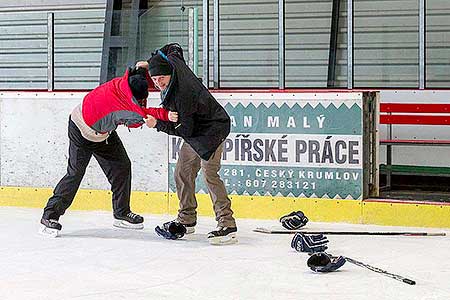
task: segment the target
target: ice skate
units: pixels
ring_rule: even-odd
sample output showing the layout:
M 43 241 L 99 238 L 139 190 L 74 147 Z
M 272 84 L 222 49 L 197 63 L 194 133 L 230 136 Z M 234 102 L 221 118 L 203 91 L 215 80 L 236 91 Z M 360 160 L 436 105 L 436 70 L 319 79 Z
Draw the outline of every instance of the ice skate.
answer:
M 113 226 L 120 228 L 129 229 L 143 229 L 144 227 L 144 223 L 143 225 L 144 220 L 142 216 L 130 212 L 122 216 L 114 215 L 114 221 Z
M 58 236 L 59 232 L 62 228 L 62 225 L 56 220 L 51 219 L 49 220 L 42 218 L 40 222 L 41 224 L 38 233 L 45 236 L 54 238 Z
M 182 224 L 184 225 L 186 229 L 186 233 L 184 234 L 191 234 L 195 233 L 195 230 L 196 222 L 189 224 Z
M 210 232 L 207 237 L 211 245 L 225 245 L 237 243 L 238 241 L 236 237 L 237 228 L 235 227 L 218 227 L 217 230 Z

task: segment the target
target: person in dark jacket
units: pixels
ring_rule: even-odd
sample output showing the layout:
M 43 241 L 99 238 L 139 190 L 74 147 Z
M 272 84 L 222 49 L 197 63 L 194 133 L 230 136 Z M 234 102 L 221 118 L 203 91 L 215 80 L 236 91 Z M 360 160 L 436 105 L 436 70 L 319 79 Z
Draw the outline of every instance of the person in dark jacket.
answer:
M 202 169 L 205 181 L 209 191 L 218 224 L 218 228 L 208 234 L 209 241 L 213 244 L 227 244 L 237 242 L 236 236 L 237 228 L 231 207 L 231 203 L 223 182 L 218 173 L 220 169 L 223 143 L 230 132 L 230 118 L 227 113 L 185 63 L 182 48 L 177 44 L 169 44 L 157 51 L 148 61 L 149 72 L 154 84 L 161 92 L 162 106 L 169 110 L 178 112 L 178 123 L 172 123 L 162 120 L 157 120 L 156 125 L 157 130 L 182 137 L 184 141 L 180 151 L 174 174 L 178 196 L 180 203 L 177 220 L 165 223 L 162 227 L 156 227 L 157 233 L 169 239 L 179 238 L 185 233 L 193 233 L 197 220 L 197 203 L 195 195 L 195 180 L 200 169 Z
M 69 156 L 67 173 L 57 185 L 44 210 L 41 220 L 41 227 L 39 232 L 48 236 L 57 236 L 62 227 L 58 220 L 72 203 L 90 160 L 94 156 L 111 184 L 112 198 L 114 217 L 114 226 L 123 228 L 138 229 L 143 229 L 143 217 L 131 212 L 130 205 L 131 181 L 131 164 L 124 147 L 115 130 L 120 124 L 132 128 L 139 127 L 146 123 L 150 128 L 156 122 L 155 118 L 166 122 L 177 121 L 177 113 L 170 112 L 162 108 L 146 108 L 146 102 L 150 80 L 147 70 L 140 68 L 128 69 L 123 77 L 115 78 L 99 86 L 87 94 L 80 105 L 76 106 L 70 115 L 68 128 L 69 144 Z M 151 120 L 145 121 L 148 116 L 152 116 Z

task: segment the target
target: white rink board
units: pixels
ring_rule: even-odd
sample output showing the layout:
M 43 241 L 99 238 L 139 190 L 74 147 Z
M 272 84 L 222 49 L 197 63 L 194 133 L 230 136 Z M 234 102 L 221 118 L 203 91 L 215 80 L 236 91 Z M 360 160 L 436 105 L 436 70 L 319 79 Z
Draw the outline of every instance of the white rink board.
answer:
M 68 144 L 67 129 L 69 115 L 75 106 L 80 103 L 86 93 L 39 93 L 23 92 L 17 93 L 9 92 L 0 94 L 1 102 L 1 186 L 54 187 L 66 172 L 68 153 Z M 118 133 L 122 140 L 132 163 L 133 178 L 132 183 L 132 189 L 142 191 L 167 191 L 167 135 L 146 127 L 129 130 L 119 125 Z M 109 190 L 110 186 L 106 178 L 95 159 L 92 158 L 82 182 L 81 188 Z M 148 103 L 156 107 L 159 103 L 156 99 Z
M 0 92 L 0 186 L 54 187 L 66 171 L 68 141 L 67 134 L 67 125 L 68 115 L 84 96 L 85 92 L 74 93 L 60 92 L 53 93 L 41 92 Z M 133 173 L 132 190 L 153 191 L 168 191 L 168 171 L 167 162 L 168 158 L 167 135 L 146 128 L 129 130 L 119 127 L 118 132 L 132 161 Z M 395 164 L 442 166 L 450 166 L 450 147 L 394 147 L 393 160 Z M 382 102 L 449 103 L 450 91 L 382 90 L 379 95 Z M 260 99 L 270 101 L 275 99 L 288 97 L 297 98 L 300 93 L 227 93 L 221 92 L 214 94 L 219 101 L 239 102 L 243 99 Z M 109 184 L 95 160 L 93 158 L 82 184 L 82 188 L 93 189 L 109 189 Z M 448 138 L 450 134 L 450 126 L 422 126 L 415 138 Z M 413 126 L 396 126 L 396 136 L 400 138 L 410 138 L 410 132 L 418 132 Z M 158 93 L 151 93 L 150 106 L 159 106 Z M 333 93 L 302 93 L 308 97 L 320 97 L 324 94 L 329 98 Z M 385 147 L 380 147 L 380 163 L 385 162 Z M 380 140 L 386 137 L 386 126 L 380 126 Z

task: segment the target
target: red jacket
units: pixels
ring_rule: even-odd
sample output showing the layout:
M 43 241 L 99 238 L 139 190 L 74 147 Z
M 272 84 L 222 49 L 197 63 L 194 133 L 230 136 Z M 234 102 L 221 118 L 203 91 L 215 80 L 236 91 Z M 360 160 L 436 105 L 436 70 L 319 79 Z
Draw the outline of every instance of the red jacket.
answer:
M 142 125 L 146 122 L 142 119 L 150 114 L 158 120 L 168 121 L 168 110 L 161 108 L 145 108 L 145 102 L 142 107 L 133 96 L 128 83 L 128 69 L 124 76 L 113 79 L 99 86 L 87 94 L 84 98 L 82 104 L 82 116 L 87 125 L 99 133 L 103 133 L 110 132 L 116 129 L 118 125 L 123 125 L 134 128 Z

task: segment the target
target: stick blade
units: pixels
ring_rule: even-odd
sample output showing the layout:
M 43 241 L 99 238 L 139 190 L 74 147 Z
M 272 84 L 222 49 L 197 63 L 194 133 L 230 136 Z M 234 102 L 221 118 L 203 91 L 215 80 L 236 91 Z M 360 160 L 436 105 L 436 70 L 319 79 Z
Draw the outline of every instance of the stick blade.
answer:
M 410 236 L 446 236 L 446 233 L 442 232 L 418 232 L 416 233 L 405 233 L 405 235 Z
M 270 234 L 294 234 L 298 232 L 306 232 L 302 230 L 290 230 L 284 229 L 270 228 L 262 227 L 258 227 L 252 230 L 255 232 Z M 307 231 L 306 233 L 308 233 Z
M 415 281 L 407 278 L 405 278 L 402 280 L 405 284 L 406 283 L 410 285 L 415 285 L 416 283 Z
M 258 227 L 252 230 L 255 232 L 270 234 L 273 233 L 271 229 L 266 228 L 262 227 Z

